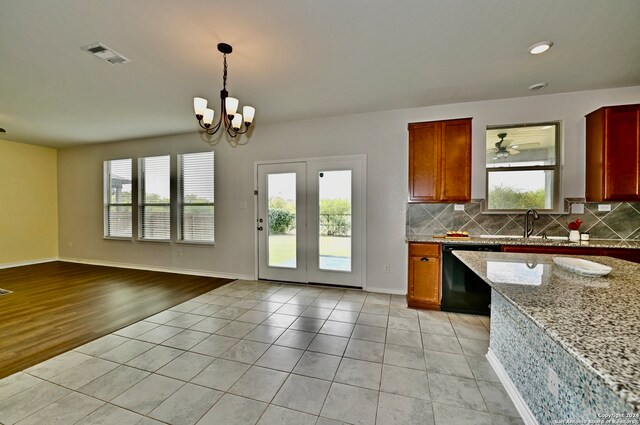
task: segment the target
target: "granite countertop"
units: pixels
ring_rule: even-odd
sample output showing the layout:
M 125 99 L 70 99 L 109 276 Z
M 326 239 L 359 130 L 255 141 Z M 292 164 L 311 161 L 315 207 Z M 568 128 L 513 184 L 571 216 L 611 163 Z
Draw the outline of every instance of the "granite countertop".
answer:
M 599 256 L 590 257 L 591 260 L 614 268 L 609 275 L 602 277 L 586 277 L 568 271 L 552 263 L 554 255 L 487 252 L 453 251 L 455 255 L 569 353 L 590 370 L 636 411 L 640 411 L 640 281 L 640 264 Z
M 640 241 L 636 240 L 593 240 L 582 242 L 570 242 L 566 240 L 531 238 L 515 237 L 517 238 L 506 237 L 471 237 L 467 239 L 452 239 L 434 238 L 430 235 L 406 235 L 406 242 L 452 243 L 455 244 L 488 244 L 511 245 L 557 246 L 576 247 L 616 248 L 629 248 L 640 249 Z

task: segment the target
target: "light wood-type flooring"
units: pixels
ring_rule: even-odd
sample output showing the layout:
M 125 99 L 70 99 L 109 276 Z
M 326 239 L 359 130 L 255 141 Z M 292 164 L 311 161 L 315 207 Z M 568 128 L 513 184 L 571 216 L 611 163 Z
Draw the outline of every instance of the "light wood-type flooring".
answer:
M 13 291 L 12 294 L 0 296 L 0 379 L 131 324 L 230 282 L 226 279 L 60 262 L 52 262 L 0 270 L 0 288 Z

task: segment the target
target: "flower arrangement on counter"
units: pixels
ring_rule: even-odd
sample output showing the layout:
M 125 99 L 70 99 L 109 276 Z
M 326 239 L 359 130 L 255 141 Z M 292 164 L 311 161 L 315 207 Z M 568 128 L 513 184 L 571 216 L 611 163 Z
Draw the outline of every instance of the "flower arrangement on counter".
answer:
M 569 230 L 579 230 L 580 227 L 583 221 L 582 220 L 578 218 L 578 219 L 572 222 L 568 223 L 568 226 Z

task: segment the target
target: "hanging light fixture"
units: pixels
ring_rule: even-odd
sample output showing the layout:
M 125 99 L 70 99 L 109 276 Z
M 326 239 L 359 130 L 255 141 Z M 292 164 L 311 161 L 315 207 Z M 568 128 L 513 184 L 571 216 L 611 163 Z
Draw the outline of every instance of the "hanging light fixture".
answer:
M 213 126 L 214 116 L 214 110 L 207 108 L 207 100 L 199 97 L 194 97 L 194 108 L 195 114 L 200 126 L 205 129 L 207 134 L 212 135 L 216 133 L 220 128 L 224 128 L 231 138 L 246 133 L 254 119 L 255 113 L 255 108 L 248 106 L 244 106 L 242 110 L 242 114 L 238 113 L 238 109 L 239 103 L 238 99 L 228 96 L 228 92 L 226 88 L 227 72 L 227 64 L 226 55 L 232 53 L 232 46 L 225 43 L 219 43 L 217 47 L 219 51 L 223 54 L 224 61 L 223 80 L 223 88 L 220 92 L 221 106 L 220 114 L 217 123 Z

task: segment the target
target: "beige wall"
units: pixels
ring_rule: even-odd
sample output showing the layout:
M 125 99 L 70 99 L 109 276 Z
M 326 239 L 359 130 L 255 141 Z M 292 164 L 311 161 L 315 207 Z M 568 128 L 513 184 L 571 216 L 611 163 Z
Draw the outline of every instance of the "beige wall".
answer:
M 216 154 L 216 247 L 103 240 L 102 181 L 102 160 L 205 150 L 209 146 L 195 133 L 64 149 L 59 152 L 60 257 L 106 262 L 235 276 L 253 277 L 255 267 L 254 163 L 258 161 L 358 154 L 367 154 L 367 289 L 400 293 L 406 292 L 406 266 L 405 220 L 407 197 L 407 122 L 473 117 L 473 166 L 472 197 L 481 198 L 484 192 L 485 130 L 488 125 L 561 120 L 563 124 L 563 153 L 562 184 L 564 197 L 584 197 L 584 170 L 584 115 L 603 105 L 640 102 L 640 87 L 626 88 L 518 98 L 427 107 L 269 125 L 260 124 L 258 112 L 254 134 L 247 145 L 233 148 L 223 141 L 214 147 Z
M 57 258 L 58 253 L 57 155 L 56 149 L 0 140 L 0 267 Z

